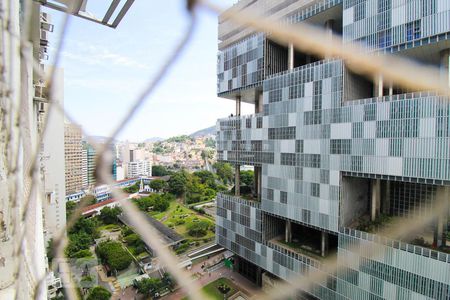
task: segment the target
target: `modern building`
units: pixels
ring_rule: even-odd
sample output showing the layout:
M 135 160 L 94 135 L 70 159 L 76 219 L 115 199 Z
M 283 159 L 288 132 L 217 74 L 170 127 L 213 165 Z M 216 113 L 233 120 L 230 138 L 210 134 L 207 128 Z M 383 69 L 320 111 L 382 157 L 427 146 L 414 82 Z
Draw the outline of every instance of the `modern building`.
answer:
M 66 194 L 71 194 L 82 190 L 83 186 L 83 156 L 82 133 L 81 127 L 75 124 L 66 123 L 64 129 L 64 139 L 65 161 L 65 174 L 66 190 Z
M 82 153 L 82 188 L 84 189 L 88 188 L 88 161 L 87 146 L 84 142 L 83 144 Z
M 151 177 L 152 175 L 152 165 L 150 161 L 144 160 L 140 160 L 138 161 L 134 161 L 128 162 L 127 172 L 127 178 L 133 178 L 143 176 L 147 177 Z
M 65 142 L 64 135 L 65 137 L 64 115 L 57 113 L 51 113 L 47 120 L 47 128 L 44 135 L 43 143 L 41 149 L 41 167 L 43 179 L 45 196 L 43 203 L 44 211 L 44 225 L 46 242 L 56 235 L 65 228 L 66 221 L 66 213 L 65 198 L 66 194 L 65 187 Z M 58 101 L 61 106 L 63 106 L 63 98 L 64 94 L 63 87 L 63 69 L 54 69 L 54 85 L 55 89 L 53 93 L 53 101 Z M 48 111 L 47 109 L 41 115 L 44 119 Z
M 235 165 L 235 195 L 219 194 L 217 198 L 216 237 L 217 243 L 235 253 L 235 268 L 259 285 L 269 285 L 314 271 L 327 272 L 322 260 L 337 253 L 337 261 L 350 261 L 298 296 L 307 299 L 450 299 L 450 261 L 448 235 L 448 209 L 444 209 L 431 224 L 423 227 L 421 231 L 396 239 L 379 234 L 379 229 L 388 227 L 389 220 L 414 218 L 419 220 L 436 207 L 436 203 L 450 203 L 450 107 L 448 99 L 432 92 L 402 89 L 378 76 L 367 78 L 355 73 L 341 60 L 333 58 L 324 59 L 294 49 L 292 44 L 280 44 L 269 34 L 258 33 L 220 16 L 219 21 L 219 45 L 217 79 L 218 96 L 236 101 L 236 116 L 217 120 L 217 159 Z M 337 0 L 299 1 L 241 0 L 232 8 L 271 17 L 286 24 L 308 23 L 330 32 L 329 39 L 342 38 L 344 44 L 364 43 L 374 55 L 393 53 L 441 68 L 441 80 L 449 81 L 450 27 L 450 2 L 446 0 Z M 250 165 L 254 167 L 255 185 L 252 194 L 240 195 L 240 165 Z M 241 116 L 241 102 L 255 104 L 255 115 Z M 358 249 L 377 248 L 376 258 Z
M 86 156 L 87 160 L 87 184 L 88 188 L 94 187 L 96 183 L 95 177 L 96 159 L 96 151 L 94 147 L 88 143 L 85 143 Z

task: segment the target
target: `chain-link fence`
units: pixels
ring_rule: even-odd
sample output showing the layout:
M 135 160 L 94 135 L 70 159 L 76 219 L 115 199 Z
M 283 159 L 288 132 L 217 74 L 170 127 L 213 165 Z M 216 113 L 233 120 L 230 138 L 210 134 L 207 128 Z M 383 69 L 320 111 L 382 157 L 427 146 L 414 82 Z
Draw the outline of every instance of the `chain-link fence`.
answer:
M 36 274 L 31 270 L 36 262 L 25 259 L 33 250 L 27 241 L 35 223 L 27 221 L 37 208 L 42 208 L 42 179 L 40 175 L 40 149 L 48 120 L 52 114 L 62 114 L 70 121 L 71 117 L 54 99 L 54 88 L 55 72 L 43 73 L 38 61 L 31 54 L 32 44 L 33 8 L 39 1 L 21 1 L 22 8 L 19 14 L 19 1 L 7 0 L 0 4 L 2 53 L 1 66 L 1 142 L 2 167 L 1 171 L 2 215 L 3 221 L 9 220 L 7 227 L 9 239 L 14 241 L 11 254 L 14 259 L 13 283 L 17 291 L 21 289 L 19 278 L 24 275 L 34 277 L 34 296 L 39 299 L 46 286 L 46 274 Z M 90 141 L 97 149 L 98 156 L 95 175 L 98 183 L 114 184 L 110 171 L 112 155 L 107 147 L 127 125 L 161 80 L 183 51 L 188 46 L 197 22 L 196 15 L 211 11 L 233 22 L 270 35 L 271 39 L 283 44 L 292 43 L 295 48 L 322 57 L 341 58 L 351 71 L 370 77 L 379 76 L 402 87 L 417 90 L 430 90 L 445 96 L 450 96 L 448 81 L 443 80 L 439 70 L 395 56 L 375 54 L 358 45 L 344 44 L 338 36 L 330 40 L 328 33 L 304 23 L 293 25 L 284 24 L 267 17 L 262 17 L 260 13 L 231 9 L 224 11 L 208 0 L 189 0 L 185 4 L 191 18 L 183 36 L 176 47 L 170 50 L 170 54 L 153 80 L 146 85 L 137 99 L 129 101 L 129 110 L 117 125 L 106 143 L 102 146 Z M 178 267 L 177 256 L 160 242 L 157 232 L 144 216 L 126 197 L 119 188 L 112 191 L 115 198 L 119 200 L 124 214 L 131 216 L 129 220 L 133 228 L 150 248 L 154 250 L 162 263 L 192 299 L 208 298 L 201 291 L 200 287 L 187 271 Z M 24 112 L 27 100 L 24 96 L 25 83 L 17 75 L 19 62 L 36 72 L 39 78 L 45 78 L 45 85 L 48 89 L 47 111 L 35 141 L 30 131 L 36 130 Z M 335 274 L 341 266 L 347 263 L 343 257 L 338 260 L 335 256 L 322 261 L 325 268 L 319 271 L 311 271 L 305 276 L 296 277 L 266 293 L 255 295 L 255 299 L 280 298 L 294 294 L 298 290 L 310 290 L 311 284 L 324 282 L 329 274 Z M 448 199 L 443 199 L 434 205 L 434 210 L 420 219 L 402 219 L 390 227 L 390 231 L 378 233 L 398 238 L 431 222 L 437 215 L 446 210 Z M 67 245 L 67 232 L 76 222 L 87 203 L 81 202 L 66 224 L 53 240 L 56 256 L 49 270 L 65 269 L 66 264 L 59 263 L 64 259 L 64 250 Z M 55 67 L 59 65 L 67 27 L 71 15 L 66 13 L 56 48 L 54 61 Z M 366 244 L 351 250 L 374 258 L 382 253 L 381 248 Z M 77 293 L 70 283 L 71 278 L 62 270 L 62 279 L 69 299 L 77 299 Z M 68 1 L 74 6 L 81 5 L 81 1 Z M 23 25 L 18 25 L 20 19 Z M 12 212 L 6 216 L 6 211 Z

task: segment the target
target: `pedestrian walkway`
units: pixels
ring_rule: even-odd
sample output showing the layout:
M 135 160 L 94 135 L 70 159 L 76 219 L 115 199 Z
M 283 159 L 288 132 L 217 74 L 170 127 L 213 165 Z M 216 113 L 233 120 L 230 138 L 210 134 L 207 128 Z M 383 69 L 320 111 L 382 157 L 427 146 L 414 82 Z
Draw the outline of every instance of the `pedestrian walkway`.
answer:
M 260 292 L 260 288 L 249 280 L 238 273 L 224 266 L 219 264 L 217 269 L 216 266 L 211 268 L 210 272 L 207 271 L 207 266 L 211 266 L 215 265 L 220 262 L 222 255 L 218 255 L 210 258 L 203 262 L 193 266 L 190 272 L 193 274 L 198 274 L 199 278 L 197 279 L 197 283 L 202 287 L 206 285 L 211 282 L 223 277 L 231 280 L 240 290 L 251 298 L 251 296 L 257 294 L 255 293 Z M 162 299 L 167 300 L 177 300 L 181 299 L 187 295 L 184 290 L 180 288 L 174 292 L 162 298 Z M 204 265 L 204 268 L 201 266 Z

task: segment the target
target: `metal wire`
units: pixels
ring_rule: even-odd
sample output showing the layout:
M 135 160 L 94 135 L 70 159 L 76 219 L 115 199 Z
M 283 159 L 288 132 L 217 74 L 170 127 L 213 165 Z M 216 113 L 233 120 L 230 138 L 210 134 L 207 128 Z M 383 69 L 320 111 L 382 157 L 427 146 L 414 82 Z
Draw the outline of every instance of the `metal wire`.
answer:
M 208 0 L 186 1 L 191 14 L 190 20 L 185 33 L 153 80 L 149 82 L 140 95 L 130 106 L 129 110 L 118 124 L 104 146 L 95 146 L 98 154 L 96 173 L 98 182 L 114 185 L 109 172 L 108 146 L 124 128 L 166 75 L 171 66 L 175 63 L 190 40 L 196 24 L 196 14 L 195 7 L 200 5 L 239 24 L 249 26 L 258 31 L 266 32 L 275 40 L 281 43 L 293 43 L 295 48 L 321 56 L 330 56 L 342 58 L 351 70 L 361 74 L 373 76 L 383 75 L 385 79 L 403 87 L 435 91 L 450 97 L 449 86 L 441 81 L 439 70 L 397 57 L 387 56 L 378 56 L 370 54 L 363 47 L 352 45 L 343 45 L 336 36 L 330 43 L 329 34 L 305 24 L 299 24 L 295 26 L 283 25 L 272 19 L 234 9 L 224 11 Z M 23 213 L 17 215 L 13 229 L 13 238 L 17 238 L 15 256 L 17 267 L 14 275 L 17 280 L 21 272 L 26 272 L 24 262 L 19 257 L 26 254 L 25 243 L 21 242 L 25 236 L 27 228 L 27 209 L 33 201 L 43 201 L 38 196 L 42 187 L 38 166 L 41 144 L 48 122 L 48 118 L 51 113 L 64 114 L 69 120 L 73 120 L 58 102 L 53 101 L 53 85 L 55 77 L 54 67 L 46 80 L 50 91 L 49 98 L 49 109 L 43 124 L 44 128 L 39 137 L 29 163 L 22 170 L 18 162 L 20 141 L 26 138 L 21 127 L 20 107 L 13 107 L 13 100 L 8 106 L 2 105 L 3 115 L 10 117 L 2 121 L 1 134 L 6 135 L 6 139 L 2 143 L 2 152 L 12 159 L 7 160 L 9 191 L 11 195 L 9 204 L 14 207 L 20 197 L 21 177 L 15 175 L 26 170 L 25 182 L 30 181 L 30 186 L 25 186 L 26 198 Z M 120 190 L 113 189 L 113 195 L 120 201 L 124 214 L 129 216 L 132 227 L 142 238 L 147 245 L 152 248 L 180 285 L 192 299 L 202 299 L 206 298 L 196 281 L 191 280 L 189 273 L 177 267 L 178 261 L 172 251 L 159 241 L 158 235 L 152 225 L 145 219 L 143 214 L 130 202 Z M 309 272 L 307 276 L 301 275 L 292 278 L 289 283 L 279 285 L 267 294 L 257 294 L 256 299 L 285 298 L 299 290 L 309 291 L 311 284 L 323 282 L 329 274 L 333 274 L 343 265 L 347 263 L 346 258 L 332 257 L 324 261 L 326 272 L 319 270 Z M 432 213 L 420 219 L 400 219 L 387 231 L 382 231 L 378 234 L 399 237 L 418 229 L 433 220 L 448 204 L 444 201 L 436 203 Z M 54 239 L 54 247 L 56 251 L 56 258 L 63 258 L 67 240 L 65 232 L 71 228 L 81 215 L 81 211 L 87 203 L 82 201 L 65 226 Z M 364 253 L 365 257 L 374 258 L 382 253 L 383 246 L 376 247 L 372 244 L 364 244 L 357 249 L 352 247 L 351 252 Z M 30 46 L 29 40 L 29 25 L 26 32 L 26 39 L 20 41 L 22 50 L 17 53 L 34 66 L 35 71 L 41 75 L 38 63 L 31 61 L 31 57 L 24 54 Z M 55 57 L 55 65 L 58 66 L 69 19 L 69 13 L 64 19 Z M 67 276 L 68 272 L 63 272 L 63 281 L 69 299 L 77 299 L 77 295 Z M 45 288 L 46 276 L 37 280 L 35 288 L 35 297 L 39 297 L 40 289 Z M 12 39 L 17 38 L 17 34 L 4 27 L 2 21 L 1 34 L 8 33 Z M 29 10 L 32 0 L 26 1 L 25 19 L 30 18 Z M 2 86 L 2 98 L 13 87 Z M 55 270 L 57 266 L 57 259 L 55 259 L 50 270 Z M 7 64 L 3 53 L 3 65 Z M 20 288 L 18 279 L 16 289 Z M 412 78 L 409 74 L 416 74 Z

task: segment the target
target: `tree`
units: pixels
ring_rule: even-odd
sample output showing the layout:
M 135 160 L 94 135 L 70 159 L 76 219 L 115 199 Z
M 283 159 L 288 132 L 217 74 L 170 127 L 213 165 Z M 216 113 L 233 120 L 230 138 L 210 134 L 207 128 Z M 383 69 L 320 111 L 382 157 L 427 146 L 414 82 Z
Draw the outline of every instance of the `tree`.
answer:
M 215 162 L 213 166 L 216 171 L 217 176 L 226 184 L 232 181 L 233 179 L 234 174 L 233 169 L 230 164 L 221 162 Z
M 51 238 L 48 242 L 46 250 L 47 254 L 48 262 L 50 265 L 55 255 L 55 251 L 53 243 L 53 238 Z
M 117 206 L 112 208 L 108 207 L 104 207 L 100 212 L 99 219 L 105 224 L 117 224 L 118 222 L 118 214 L 119 216 L 122 212 L 122 209 L 119 207 Z
M 200 220 L 202 221 L 194 222 L 192 223 L 187 226 L 188 234 L 194 237 L 201 237 L 205 235 L 206 235 L 207 231 L 210 226 L 210 224 L 209 222 L 205 220 Z
M 77 206 L 77 203 L 73 201 L 67 201 L 66 204 L 66 219 L 69 220 L 70 218 L 70 217 L 75 210 Z
M 136 283 L 136 287 L 139 293 L 143 294 L 144 295 L 149 296 L 153 295 L 156 291 L 162 287 L 162 283 L 161 279 L 157 278 L 144 278 Z
M 69 241 L 68 245 L 65 250 L 67 256 L 71 258 L 77 257 L 80 255 L 77 253 L 83 250 L 89 249 L 90 245 L 93 244 L 94 240 L 92 236 L 83 231 L 77 233 L 73 233 L 69 235 Z
M 159 197 L 156 197 L 153 206 L 153 210 L 162 212 L 167 210 L 168 209 L 170 205 L 170 201 L 168 196 L 164 195 L 155 195 Z
M 97 286 L 92 289 L 91 289 L 87 298 L 87 300 L 109 300 L 112 295 L 108 290 L 100 286 Z
M 151 188 L 157 191 L 162 191 L 166 189 L 167 189 L 168 185 L 167 182 L 161 179 L 155 179 L 151 181 L 150 182 L 150 188 Z
M 186 191 L 186 186 L 188 179 L 188 174 L 184 171 L 180 171 L 172 175 L 168 183 L 169 187 L 169 192 L 173 194 L 178 197 L 183 195 Z
M 199 178 L 201 183 L 208 186 L 209 188 L 216 189 L 217 186 L 216 181 L 216 176 L 212 172 L 205 170 L 200 170 L 202 171 L 197 171 L 193 173 L 193 175 Z
M 154 176 L 158 176 L 160 177 L 170 175 L 173 173 L 166 168 L 166 167 L 158 165 L 154 165 L 153 167 L 152 165 L 152 175 Z
M 99 236 L 99 234 L 97 228 L 99 224 L 98 225 L 98 220 L 94 218 L 81 218 L 77 220 L 77 221 L 71 229 L 69 233 L 77 233 L 84 232 L 94 237 L 95 238 Z
M 120 271 L 126 269 L 131 263 L 132 259 L 129 253 L 125 250 L 120 242 L 112 241 L 104 241 L 99 244 L 96 249 L 96 252 L 102 262 L 108 265 L 113 269 Z
M 240 174 L 241 184 L 243 184 L 250 187 L 253 187 L 254 183 L 254 172 L 250 170 L 246 171 L 241 171 Z
M 126 187 L 122 190 L 125 192 L 130 194 L 137 193 L 139 191 L 140 187 L 140 183 L 138 180 L 136 183 L 128 187 Z

